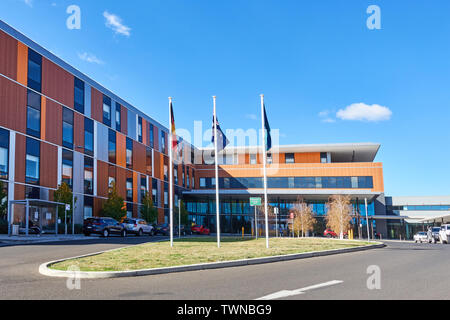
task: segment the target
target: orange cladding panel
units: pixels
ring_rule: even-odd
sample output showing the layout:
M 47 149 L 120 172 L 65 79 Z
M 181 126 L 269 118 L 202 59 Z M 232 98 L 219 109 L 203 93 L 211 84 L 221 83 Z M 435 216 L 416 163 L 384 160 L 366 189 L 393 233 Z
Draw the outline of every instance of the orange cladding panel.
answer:
M 117 153 L 116 151 L 117 157 L 117 165 L 125 168 L 126 166 L 126 136 L 120 133 L 116 133 L 116 143 Z
M 27 86 L 28 69 L 28 47 L 22 43 L 21 42 L 17 42 L 17 76 L 16 78 L 18 82 L 25 86 Z

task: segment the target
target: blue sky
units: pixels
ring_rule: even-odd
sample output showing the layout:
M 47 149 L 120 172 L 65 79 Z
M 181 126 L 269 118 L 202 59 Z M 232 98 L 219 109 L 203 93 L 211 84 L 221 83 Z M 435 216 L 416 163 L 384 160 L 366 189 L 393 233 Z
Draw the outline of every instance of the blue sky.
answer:
M 127 1 L 1 0 L 0 5 L 0 18 L 163 124 L 168 125 L 167 96 L 174 96 L 177 127 L 192 129 L 194 120 L 200 120 L 209 128 L 212 110 L 211 95 L 217 95 L 219 118 L 223 128 L 256 128 L 260 127 L 259 94 L 265 93 L 271 127 L 280 129 L 282 144 L 338 143 L 349 142 L 378 142 L 383 145 L 376 160 L 384 163 L 385 189 L 388 195 L 449 195 L 450 167 L 449 129 L 450 105 L 450 2 L 446 0 L 347 1 L 251 0 Z M 81 8 L 81 30 L 66 29 L 66 8 L 73 3 Z M 381 10 L 381 30 L 369 30 L 366 25 L 368 5 L 378 5 Z

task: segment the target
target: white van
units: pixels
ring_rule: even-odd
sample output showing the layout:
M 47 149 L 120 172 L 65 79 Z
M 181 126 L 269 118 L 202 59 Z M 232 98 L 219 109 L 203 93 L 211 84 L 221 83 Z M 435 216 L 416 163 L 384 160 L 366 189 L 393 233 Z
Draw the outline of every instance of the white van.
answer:
M 450 243 L 450 225 L 448 224 L 444 225 L 442 225 L 439 234 L 439 239 L 442 244 L 445 243 Z

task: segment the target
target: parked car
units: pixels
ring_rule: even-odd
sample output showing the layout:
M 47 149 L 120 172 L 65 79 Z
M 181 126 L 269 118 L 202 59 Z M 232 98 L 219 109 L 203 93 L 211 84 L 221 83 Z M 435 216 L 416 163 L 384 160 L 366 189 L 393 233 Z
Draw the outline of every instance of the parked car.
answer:
M 155 230 L 155 235 L 159 235 L 168 236 L 170 235 L 170 231 L 169 226 L 167 223 L 163 223 L 165 224 L 160 224 L 156 225 Z
M 128 218 L 124 219 L 123 224 L 129 234 L 134 234 L 138 236 L 142 236 L 145 234 L 152 236 L 154 235 L 154 229 L 152 225 L 147 223 L 144 219 L 133 219 Z
M 428 232 L 427 233 L 427 237 L 428 243 L 436 243 L 440 240 L 439 237 L 440 227 L 434 227 Z
M 333 231 L 329 229 L 326 229 L 324 232 L 324 237 L 331 238 L 339 238 L 339 235 L 337 234 Z M 344 238 L 347 238 L 348 237 L 348 233 L 346 232 L 344 232 Z
M 439 239 L 442 244 L 445 243 L 447 244 L 450 243 L 450 225 L 448 224 L 446 225 L 442 225 L 440 228 L 439 235 Z
M 181 225 L 180 228 L 181 233 L 179 234 L 183 235 L 181 236 L 192 235 L 192 233 L 191 228 L 188 227 L 184 225 Z M 174 228 L 174 235 L 177 236 L 178 236 L 179 232 L 178 230 L 179 226 L 177 225 L 175 225 Z
M 206 235 L 210 235 L 210 229 L 201 225 L 195 225 L 191 227 L 192 234 Z
M 418 233 L 414 235 L 414 239 L 415 243 L 429 242 L 428 241 L 428 237 L 426 232 L 418 232 Z
M 115 219 L 106 217 L 100 218 L 89 218 L 84 220 L 83 228 L 83 232 L 85 236 L 89 236 L 92 234 L 98 234 L 104 237 L 108 237 L 113 234 L 119 235 L 123 237 L 127 237 L 127 231 L 124 226 L 125 225 L 118 223 Z

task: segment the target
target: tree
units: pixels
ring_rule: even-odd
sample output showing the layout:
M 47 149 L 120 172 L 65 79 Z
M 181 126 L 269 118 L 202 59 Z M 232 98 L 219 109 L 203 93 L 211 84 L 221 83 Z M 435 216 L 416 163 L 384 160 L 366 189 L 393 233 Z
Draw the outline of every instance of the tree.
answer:
M 148 192 L 146 192 L 142 200 L 142 205 L 140 209 L 141 217 L 147 221 L 149 223 L 153 223 L 157 222 L 158 212 L 156 207 L 155 209 L 153 202 L 151 194 Z
M 3 181 L 0 181 L 0 219 L 5 219 L 7 215 L 7 208 L 8 204 L 7 199 L 7 195 Z
M 67 183 L 63 182 L 54 193 L 54 201 L 59 203 L 63 203 L 69 205 L 70 205 L 70 210 L 67 210 L 67 218 L 68 220 L 72 219 L 74 206 L 77 200 L 76 196 L 74 200 L 72 191 L 70 188 Z M 65 206 L 61 205 L 59 206 L 58 207 L 58 217 L 62 220 L 64 220 L 65 214 Z
M 327 222 L 327 227 L 340 235 L 340 239 L 344 239 L 344 232 L 350 229 L 350 225 L 352 208 L 350 200 L 350 196 L 336 195 L 331 196 L 327 205 L 328 213 L 326 218 Z
M 299 197 L 297 201 L 294 205 L 292 212 L 294 213 L 294 232 L 297 231 L 297 236 L 300 237 L 300 232 L 302 237 L 304 237 L 307 231 L 313 231 L 316 220 L 313 216 L 313 212 L 311 208 L 304 202 L 302 198 Z
M 188 212 L 186 209 L 185 205 L 183 201 L 180 201 L 180 205 L 181 209 L 180 211 L 181 219 L 181 224 L 184 225 L 188 225 Z M 178 218 L 179 209 L 178 207 L 175 207 L 174 212 L 174 216 L 175 214 Z
M 104 216 L 113 218 L 117 220 L 117 221 L 121 221 L 126 216 L 127 212 L 125 204 L 124 199 L 118 195 L 115 182 L 112 182 L 111 186 L 110 186 L 108 194 L 108 198 L 103 205 L 102 212 Z

